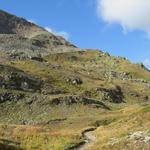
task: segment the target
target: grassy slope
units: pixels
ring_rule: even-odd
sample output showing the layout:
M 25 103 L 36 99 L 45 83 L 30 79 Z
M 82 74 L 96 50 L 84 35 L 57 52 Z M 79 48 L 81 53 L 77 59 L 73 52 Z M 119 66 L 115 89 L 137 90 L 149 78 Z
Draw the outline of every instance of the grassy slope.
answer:
M 109 150 L 110 149 L 116 150 L 117 148 L 118 150 L 125 149 L 136 149 L 134 150 L 146 149 L 146 150 L 150 148 L 150 145 L 141 143 L 137 141 L 136 145 L 135 142 L 126 138 L 129 134 L 129 133 L 133 133 L 139 131 L 145 132 L 149 131 L 150 120 L 149 119 L 150 111 L 150 107 L 149 105 L 145 106 L 138 105 L 136 104 L 137 105 L 132 105 L 118 111 L 116 111 L 110 115 L 107 116 L 111 118 L 116 118 L 116 121 L 106 126 L 102 126 L 100 127 L 96 130 L 93 133 L 97 139 L 88 149 L 96 150 L 99 149 Z M 114 140 L 117 140 L 113 143 L 114 142 L 110 142 Z
M 79 141 L 83 140 L 80 136 L 82 130 L 93 125 L 98 120 L 105 120 L 106 118 L 109 120 L 115 119 L 115 122 L 105 127 L 101 127 L 96 130 L 95 134 L 98 140 L 91 149 L 98 149 L 100 144 L 103 147 L 111 137 L 115 136 L 119 137 L 125 135 L 130 131 L 137 130 L 143 116 L 148 116 L 148 113 L 144 111 L 143 112 L 139 111 L 143 106 L 140 105 L 143 103 L 149 103 L 144 101 L 145 95 L 150 97 L 150 93 L 146 83 L 140 82 L 136 82 L 129 80 L 112 79 L 104 78 L 105 71 L 112 71 L 119 73 L 128 72 L 133 79 L 147 80 L 145 81 L 150 82 L 150 73 L 137 65 L 133 64 L 126 60 L 115 57 L 110 57 L 106 54 L 96 51 L 84 51 L 80 52 L 75 52 L 55 54 L 50 55 L 44 58 L 45 62 L 29 61 L 23 61 L 3 62 L 3 63 L 17 68 L 54 86 L 62 89 L 67 93 L 61 96 L 77 94 L 75 95 L 82 94 L 86 91 L 90 92 L 90 97 L 99 100 L 98 95 L 93 91 L 97 87 L 103 87 L 110 88 L 118 84 L 122 89 L 125 97 L 124 100 L 127 103 L 115 104 L 107 102 L 104 103 L 112 109 L 111 111 L 100 109 L 96 109 L 89 106 L 84 106 L 79 104 L 70 106 L 64 106 L 50 107 L 47 101 L 36 103 L 38 104 L 33 105 L 32 114 L 27 112 L 30 110 L 23 102 L 6 107 L 11 110 L 13 106 L 13 117 L 11 113 L 9 120 L 17 120 L 21 110 L 23 115 L 27 115 L 30 119 L 31 115 L 38 120 L 40 120 L 42 124 L 30 126 L 26 125 L 6 125 L 2 124 L 0 127 L 0 143 L 7 144 L 9 143 L 3 140 L 9 140 L 10 145 L 16 145 L 24 149 L 33 150 L 39 148 L 42 150 L 49 148 L 60 150 L 67 148 L 72 144 L 78 143 Z M 79 85 L 73 85 L 65 81 L 70 77 L 77 77 L 82 78 L 83 84 Z M 49 95 L 49 99 L 60 96 L 61 95 Z M 3 112 L 3 122 L 8 121 Z M 143 124 L 148 122 L 148 118 L 144 117 Z M 52 121 L 56 119 L 65 119 L 62 121 Z M 138 117 L 136 121 L 130 116 Z M 49 120 L 53 120 L 48 124 L 44 123 Z M 136 98 L 135 94 L 141 95 Z M 143 110 L 150 110 L 147 107 Z M 42 110 L 46 112 L 45 116 Z M 15 109 L 17 105 L 18 109 Z M 147 127 L 146 124 L 144 130 Z

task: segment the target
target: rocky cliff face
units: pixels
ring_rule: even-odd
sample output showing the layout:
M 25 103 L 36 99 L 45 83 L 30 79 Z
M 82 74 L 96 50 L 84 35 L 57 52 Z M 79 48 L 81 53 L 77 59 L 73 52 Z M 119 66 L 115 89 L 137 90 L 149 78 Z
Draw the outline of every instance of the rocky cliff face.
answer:
M 24 59 L 25 57 L 29 57 L 43 55 L 53 52 L 58 53 L 56 52 L 70 51 L 75 48 L 75 46 L 67 41 L 63 38 L 59 36 L 55 36 L 54 34 L 50 33 L 44 29 L 34 24 L 29 22 L 26 20 L 22 18 L 17 17 L 6 12 L 1 10 L 0 13 L 0 43 L 1 43 L 0 47 L 0 51 L 6 52 L 7 54 L 15 56 L 19 53 L 21 59 L 23 55 Z

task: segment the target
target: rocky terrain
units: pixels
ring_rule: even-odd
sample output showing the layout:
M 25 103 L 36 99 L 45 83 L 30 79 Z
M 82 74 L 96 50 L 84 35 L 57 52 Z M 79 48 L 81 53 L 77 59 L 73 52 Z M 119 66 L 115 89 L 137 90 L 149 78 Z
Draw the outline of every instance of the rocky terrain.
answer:
M 1 46 L 0 44 L 0 49 L 5 52 L 7 51 L 7 54 L 12 58 L 24 59 L 33 57 L 37 57 L 43 55 L 45 55 L 51 52 L 55 52 L 70 51 L 71 49 L 75 50 L 75 46 L 70 43 L 61 37 L 53 35 L 54 34 L 50 33 L 44 29 L 34 24 L 29 22 L 22 18 L 19 18 L 6 12 L 1 10 L 0 13 L 0 40 Z
M 57 150 L 81 149 L 77 145 L 84 144 L 81 148 L 94 150 L 105 149 L 134 149 L 141 150 L 141 146 L 146 149 L 150 149 L 149 138 L 149 126 L 150 122 L 148 117 L 150 113 L 150 71 L 141 64 L 134 64 L 125 58 L 112 56 L 99 50 L 80 49 L 75 46 L 61 37 L 57 36 L 34 24 L 1 10 L 0 13 L 0 149 L 5 150 L 46 150 L 51 149 Z M 96 138 L 86 145 L 84 145 L 89 135 Z M 91 134 L 87 129 L 94 129 Z M 134 147 L 135 142 L 139 143 Z

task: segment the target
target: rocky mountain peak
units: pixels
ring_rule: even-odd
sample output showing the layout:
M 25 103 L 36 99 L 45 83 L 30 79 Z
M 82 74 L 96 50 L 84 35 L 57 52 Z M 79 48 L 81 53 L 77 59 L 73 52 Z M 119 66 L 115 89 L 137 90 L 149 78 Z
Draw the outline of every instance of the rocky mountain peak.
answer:
M 44 55 L 48 54 L 52 52 L 54 53 L 66 51 L 70 51 L 75 48 L 75 46 L 69 42 L 67 41 L 62 37 L 54 35 L 54 34 L 47 31 L 43 28 L 35 24 L 30 22 L 23 18 L 18 17 L 14 15 L 8 13 L 2 10 L 0 10 L 0 44 L 1 42 L 0 48 L 0 52 L 8 53 L 14 56 L 23 55 L 24 58 L 29 57 L 40 55 Z
M 22 29 L 24 30 L 30 27 L 36 26 L 34 24 L 29 22 L 26 20 L 22 18 L 20 18 L 14 15 L 12 15 L 2 10 L 0 10 L 0 34 L 18 34 L 20 29 L 20 33 Z

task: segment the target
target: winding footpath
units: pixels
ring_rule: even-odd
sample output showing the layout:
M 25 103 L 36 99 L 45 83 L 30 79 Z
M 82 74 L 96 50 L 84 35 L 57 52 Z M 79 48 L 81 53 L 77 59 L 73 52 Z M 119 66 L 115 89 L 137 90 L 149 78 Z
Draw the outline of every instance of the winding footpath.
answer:
M 85 140 L 83 142 L 79 143 L 78 144 L 71 148 L 69 149 L 72 150 L 85 150 L 89 145 L 93 143 L 96 139 L 91 133 L 93 131 L 97 129 L 98 128 L 90 128 L 88 129 L 87 129 L 82 132 L 82 136 Z

